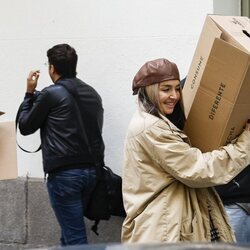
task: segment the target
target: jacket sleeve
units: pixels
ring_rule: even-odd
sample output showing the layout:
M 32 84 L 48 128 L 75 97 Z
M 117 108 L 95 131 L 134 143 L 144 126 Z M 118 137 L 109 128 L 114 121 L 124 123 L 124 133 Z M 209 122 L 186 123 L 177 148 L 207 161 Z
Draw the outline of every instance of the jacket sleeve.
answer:
M 49 93 L 45 91 L 41 91 L 35 95 L 27 93 L 26 94 L 24 100 L 20 106 L 19 111 L 19 116 L 18 120 L 20 132 L 23 135 L 28 135 L 33 133 L 37 131 L 42 125 L 46 119 L 50 108 L 49 105 Z
M 250 166 L 246 167 L 243 171 L 227 184 L 225 185 L 221 185 L 216 187 L 216 190 L 219 194 L 222 200 L 225 204 L 238 201 L 242 201 L 249 198 L 246 197 L 250 197 Z
M 227 183 L 250 163 L 250 132 L 244 131 L 238 138 L 234 144 L 229 144 L 211 152 L 203 153 L 197 148 L 192 147 L 187 143 L 178 135 L 173 132 L 173 133 L 166 132 L 166 128 L 158 126 L 144 131 L 143 137 L 145 150 L 152 156 L 154 161 L 158 163 L 163 169 L 179 181 L 192 188 L 198 188 L 214 186 Z

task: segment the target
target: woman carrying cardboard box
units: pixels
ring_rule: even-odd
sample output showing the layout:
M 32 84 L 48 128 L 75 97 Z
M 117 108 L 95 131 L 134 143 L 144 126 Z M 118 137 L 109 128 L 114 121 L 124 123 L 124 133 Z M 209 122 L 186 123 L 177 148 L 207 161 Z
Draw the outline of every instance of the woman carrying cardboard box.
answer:
M 209 242 L 214 241 L 233 242 L 235 238 L 225 213 L 223 205 L 217 193 L 213 187 L 217 185 L 227 183 L 232 179 L 250 163 L 250 123 L 247 123 L 245 129 L 235 142 L 212 152 L 203 153 L 197 148 L 192 147 L 186 134 L 182 131 L 185 121 L 182 103 L 182 97 L 178 67 L 166 59 L 157 59 L 146 63 L 140 68 L 133 81 L 133 92 L 138 95 L 139 108 L 130 122 L 125 143 L 123 171 L 123 198 L 127 216 L 123 224 L 122 233 L 122 242 L 130 243 L 179 242 L 183 241 L 196 242 Z

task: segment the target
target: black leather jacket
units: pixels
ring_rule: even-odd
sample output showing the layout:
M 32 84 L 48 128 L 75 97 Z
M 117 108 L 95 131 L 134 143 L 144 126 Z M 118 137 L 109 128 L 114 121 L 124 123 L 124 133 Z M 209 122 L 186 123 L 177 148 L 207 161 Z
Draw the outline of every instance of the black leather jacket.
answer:
M 232 204 L 236 202 L 241 203 L 250 203 L 250 165 L 246 168 L 231 181 L 227 184 L 215 187 L 220 196 L 224 204 L 229 205 L 227 204 Z
M 45 88 L 40 92 L 33 94 L 26 93 L 24 100 L 19 109 L 19 127 L 21 134 L 26 135 L 32 134 L 40 128 L 44 172 L 47 173 L 67 168 L 84 168 L 85 166 L 104 165 L 104 145 L 102 137 L 103 113 L 102 100 L 98 93 L 91 87 L 77 78 L 68 78 L 66 79 L 59 79 L 55 84 Z

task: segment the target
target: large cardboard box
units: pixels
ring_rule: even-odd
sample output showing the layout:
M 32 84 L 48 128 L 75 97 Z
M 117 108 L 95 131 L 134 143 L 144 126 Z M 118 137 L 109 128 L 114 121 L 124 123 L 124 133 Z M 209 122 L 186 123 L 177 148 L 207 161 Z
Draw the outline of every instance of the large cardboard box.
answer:
M 16 142 L 15 121 L 10 121 L 8 122 L 0 122 L 0 180 L 13 179 L 17 178 L 18 175 L 17 170 L 17 161 Z M 1 115 L 5 112 L 0 112 L 0 116 Z
M 248 118 L 250 118 L 250 21 L 248 17 L 228 16 L 208 15 L 205 21 L 198 43 L 186 80 L 183 91 L 183 100 L 187 121 L 184 129 L 189 137 L 193 146 L 200 148 L 203 152 L 210 151 L 228 143 L 238 135 L 242 130 Z

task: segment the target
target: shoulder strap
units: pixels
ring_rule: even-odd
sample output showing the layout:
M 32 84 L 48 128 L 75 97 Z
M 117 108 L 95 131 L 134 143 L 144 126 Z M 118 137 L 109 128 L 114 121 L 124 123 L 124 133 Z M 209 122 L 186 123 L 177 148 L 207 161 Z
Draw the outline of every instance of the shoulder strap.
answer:
M 90 153 L 94 160 L 95 160 L 92 149 L 89 143 L 89 142 L 84 125 L 82 118 L 80 114 L 79 99 L 77 95 L 74 93 L 75 89 L 73 88 L 69 88 L 65 83 L 64 85 L 61 81 L 60 85 L 64 87 L 73 98 L 74 102 L 75 101 L 77 109 L 77 116 L 82 129 L 82 132 L 87 145 Z M 102 176 L 102 171 L 104 167 L 105 166 L 101 166 L 97 167 L 96 165 L 97 176 L 98 175 L 100 179 Z
M 64 87 L 71 96 L 72 96 L 74 101 L 76 105 L 77 111 L 77 117 L 81 127 L 84 138 L 85 141 L 88 147 L 90 153 L 92 156 L 92 151 L 90 145 L 89 146 L 89 141 L 87 136 L 85 127 L 80 114 L 80 110 L 77 97 L 73 91 L 75 90 L 73 89 L 68 88 L 65 84 L 61 83 L 59 84 Z

